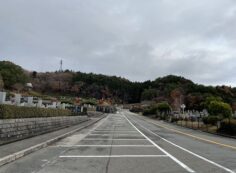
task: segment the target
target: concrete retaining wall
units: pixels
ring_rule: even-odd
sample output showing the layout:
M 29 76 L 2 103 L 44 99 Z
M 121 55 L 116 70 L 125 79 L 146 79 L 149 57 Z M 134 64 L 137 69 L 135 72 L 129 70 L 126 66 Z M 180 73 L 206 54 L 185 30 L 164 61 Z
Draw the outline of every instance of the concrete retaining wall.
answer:
M 63 128 L 78 124 L 79 123 L 86 121 L 89 119 L 87 116 L 73 116 L 71 117 L 59 117 L 39 118 L 30 118 L 18 119 L 0 120 L 0 144 L 2 144 L 22 139 L 34 136 L 53 131 Z

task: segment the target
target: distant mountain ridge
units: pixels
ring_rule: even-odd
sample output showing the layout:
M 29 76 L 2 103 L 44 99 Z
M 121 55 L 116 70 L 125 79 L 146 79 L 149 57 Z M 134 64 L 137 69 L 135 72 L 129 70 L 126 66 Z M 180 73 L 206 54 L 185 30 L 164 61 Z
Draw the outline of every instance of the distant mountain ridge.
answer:
M 209 96 L 221 97 L 226 102 L 236 109 L 236 89 L 228 86 L 219 86 L 215 87 L 211 86 L 206 86 L 193 83 L 192 81 L 179 76 L 170 75 L 159 78 L 153 81 L 137 82 L 132 82 L 124 78 L 91 73 L 75 72 L 68 70 L 61 72 L 53 72 L 37 73 L 36 71 L 30 72 L 17 65 L 7 61 L 0 61 L 0 88 L 4 88 L 10 90 L 20 90 L 24 88 L 23 84 L 30 81 L 34 86 L 33 90 L 45 94 L 51 94 L 76 96 L 80 97 L 102 99 L 110 98 L 117 103 L 133 103 L 145 100 L 150 100 L 157 102 L 165 101 L 169 102 L 174 109 L 178 109 L 181 103 L 185 103 L 188 109 L 201 109 L 202 102 Z

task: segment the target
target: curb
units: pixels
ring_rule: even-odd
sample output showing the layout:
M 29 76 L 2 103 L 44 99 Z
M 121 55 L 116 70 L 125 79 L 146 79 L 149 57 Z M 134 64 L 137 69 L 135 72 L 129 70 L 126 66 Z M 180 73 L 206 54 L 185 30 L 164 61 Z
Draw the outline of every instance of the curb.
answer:
M 77 129 L 73 130 L 62 135 L 58 136 L 54 138 L 41 143 L 33 146 L 29 148 L 25 149 L 10 155 L 6 156 L 2 158 L 0 158 L 0 167 L 6 164 L 14 161 L 29 154 L 39 150 L 46 147 L 51 144 L 59 140 L 69 136 L 76 132 L 88 127 L 96 123 L 106 117 L 104 116 L 103 116 L 97 120 L 86 125 Z

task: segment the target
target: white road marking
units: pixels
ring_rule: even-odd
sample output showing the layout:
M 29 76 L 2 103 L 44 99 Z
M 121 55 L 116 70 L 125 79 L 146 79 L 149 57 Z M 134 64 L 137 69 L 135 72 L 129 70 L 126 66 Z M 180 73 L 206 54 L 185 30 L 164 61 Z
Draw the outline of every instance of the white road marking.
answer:
M 115 134 L 113 135 L 120 134 L 129 134 L 127 135 L 131 134 L 129 135 L 136 134 L 140 134 L 137 132 L 115 132 L 117 131 L 111 132 L 96 132 L 94 131 L 90 134 L 99 134 L 97 135 L 101 134 L 105 134 L 110 135 L 111 133 L 111 135 Z
M 129 130 L 94 130 L 94 132 L 113 132 L 111 133 L 116 132 L 132 132 L 130 133 L 134 132 L 133 133 L 137 131 Z
M 113 135 L 120 136 L 133 136 L 131 137 L 135 136 L 137 137 L 142 135 L 138 134 L 96 134 L 90 133 L 89 136 L 115 136 Z
M 119 140 L 128 140 L 126 141 L 133 140 L 131 141 L 135 140 L 133 141 L 138 140 L 143 140 L 148 141 L 145 139 L 114 139 L 110 138 L 110 139 L 96 138 L 84 138 L 83 141 L 90 140 L 105 140 L 103 141 L 109 140 L 107 141 L 114 140 L 112 141 Z
M 216 166 L 226 171 L 231 173 L 235 173 L 235 171 L 231 170 L 230 169 L 223 166 L 208 159 L 195 153 L 180 146 L 168 140 L 167 140 L 164 138 L 155 133 L 150 130 L 146 128 L 142 125 L 141 124 L 136 122 L 140 126 L 144 129 L 148 131 L 154 135 L 169 143 L 174 146 L 186 152 L 188 152 L 188 153 L 193 155 L 203 160 Z
M 57 145 L 52 147 L 141 147 L 139 148 L 146 147 L 156 147 L 153 145 Z
M 128 133 L 130 134 L 126 133 L 102 133 L 104 134 L 98 133 L 90 133 L 90 135 L 98 135 L 99 137 L 99 135 L 103 136 L 110 135 L 116 135 L 114 136 L 122 135 L 123 136 L 128 135 L 132 136 L 132 135 L 136 136 L 134 135 L 139 135 L 140 137 L 140 134 L 139 133 L 135 134 L 137 133 Z
M 83 156 L 77 155 L 67 155 L 69 156 L 65 155 L 67 156 L 58 156 L 61 158 L 147 158 L 162 157 L 169 157 L 166 155 L 87 155 Z
M 144 134 L 126 117 L 123 113 L 123 115 L 130 124 L 141 134 L 151 143 L 164 153 L 168 156 L 174 161 L 182 167 L 189 172 L 194 173 L 195 171 L 190 168 L 182 162 L 180 161 L 172 155 L 159 146 Z

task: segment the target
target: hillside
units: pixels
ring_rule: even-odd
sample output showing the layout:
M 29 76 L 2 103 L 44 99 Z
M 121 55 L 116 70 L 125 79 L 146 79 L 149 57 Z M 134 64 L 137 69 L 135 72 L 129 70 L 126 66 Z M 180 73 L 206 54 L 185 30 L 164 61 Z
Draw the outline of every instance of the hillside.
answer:
M 115 101 L 120 103 L 124 101 L 127 102 L 138 102 L 142 91 L 139 88 L 140 83 L 133 83 L 125 79 L 113 76 L 109 76 L 93 74 L 92 73 L 88 74 L 80 72 L 72 72 L 67 70 L 63 72 L 39 73 L 32 73 L 31 77 L 31 81 L 36 91 L 41 92 L 45 94 L 50 94 L 50 93 L 67 95 L 83 97 L 88 98 L 94 98 L 98 99 L 105 98 L 113 98 Z
M 165 77 L 159 78 L 153 81 L 148 81 L 140 83 L 138 82 L 132 82 L 126 79 L 120 77 L 89 73 L 77 72 L 66 70 L 62 72 L 47 72 L 45 73 L 29 72 L 18 66 L 10 62 L 4 61 L 0 61 L 0 87 L 4 86 L 5 89 L 10 90 L 23 90 L 22 85 L 26 82 L 31 82 L 34 86 L 33 90 L 43 94 L 54 95 L 60 95 L 75 96 L 87 98 L 97 98 L 95 99 L 109 98 L 118 103 L 134 103 L 146 100 L 151 100 L 156 102 L 165 101 L 169 102 L 174 109 L 179 108 L 180 104 L 185 103 L 188 109 L 195 109 L 199 110 L 202 109 L 202 103 L 210 96 L 221 97 L 226 102 L 232 105 L 233 108 L 236 108 L 235 104 L 236 102 L 236 88 L 232 88 L 227 86 L 219 86 L 215 87 L 196 84 L 189 80 L 182 77 L 170 75 Z

